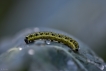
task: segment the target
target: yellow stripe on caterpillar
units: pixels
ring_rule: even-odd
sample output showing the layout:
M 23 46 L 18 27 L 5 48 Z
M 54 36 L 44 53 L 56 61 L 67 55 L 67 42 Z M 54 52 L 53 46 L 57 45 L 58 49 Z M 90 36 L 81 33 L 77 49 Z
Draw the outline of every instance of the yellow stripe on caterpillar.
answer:
M 35 32 L 37 33 L 29 34 L 29 35 L 25 37 L 24 42 L 25 40 L 26 44 L 33 43 L 35 40 L 40 39 L 45 39 L 53 41 L 57 41 L 62 43 L 68 46 L 74 51 L 78 51 L 79 47 L 78 43 L 76 41 L 69 37 L 64 35 L 52 32 Z

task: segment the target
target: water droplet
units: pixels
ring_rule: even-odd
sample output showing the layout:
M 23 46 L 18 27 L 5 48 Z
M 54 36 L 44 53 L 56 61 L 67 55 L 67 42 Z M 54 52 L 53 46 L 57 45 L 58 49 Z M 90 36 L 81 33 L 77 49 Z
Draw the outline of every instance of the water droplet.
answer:
M 104 70 L 104 67 L 106 66 L 102 65 L 98 67 L 102 70 Z
M 103 63 L 91 61 L 92 60 L 87 59 L 87 62 L 91 63 L 98 67 L 100 70 L 104 70 L 105 66 Z
M 45 43 L 49 45 L 50 43 L 51 45 L 51 41 L 49 40 L 45 40 Z
M 35 53 L 33 49 L 29 49 L 28 52 L 29 55 L 34 55 L 34 53 Z
M 20 52 L 22 49 L 20 46 L 19 48 Z
M 41 30 L 37 27 L 35 27 L 34 30 L 34 32 L 39 32 Z

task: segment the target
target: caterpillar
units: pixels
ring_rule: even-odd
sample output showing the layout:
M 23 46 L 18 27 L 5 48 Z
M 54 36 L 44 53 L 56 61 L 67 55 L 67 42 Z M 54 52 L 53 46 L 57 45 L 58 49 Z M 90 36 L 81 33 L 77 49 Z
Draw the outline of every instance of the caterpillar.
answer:
M 56 41 L 60 43 L 60 42 L 64 44 L 65 45 L 66 45 L 72 49 L 72 50 L 76 52 L 77 50 L 78 52 L 79 47 L 78 43 L 76 41 L 69 37 L 65 35 L 60 34 L 52 32 L 35 32 L 37 33 L 30 34 L 26 36 L 24 40 L 26 44 L 29 44 L 34 42 L 35 40 L 40 39 L 45 39 L 53 41 Z

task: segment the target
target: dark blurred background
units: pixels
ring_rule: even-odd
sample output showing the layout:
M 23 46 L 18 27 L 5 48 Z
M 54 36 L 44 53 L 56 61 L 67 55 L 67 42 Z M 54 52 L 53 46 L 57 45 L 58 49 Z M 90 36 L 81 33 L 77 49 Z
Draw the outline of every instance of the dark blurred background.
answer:
M 12 36 L 24 29 L 27 28 L 40 26 L 45 27 L 49 27 L 61 30 L 71 34 L 79 39 L 89 46 L 101 57 L 106 61 L 105 53 L 106 49 L 105 47 L 106 47 L 106 26 L 106 0 L 87 0 L 89 1 L 82 0 L 78 1 L 80 0 L 0 0 L 0 39 L 2 39 L 9 36 Z

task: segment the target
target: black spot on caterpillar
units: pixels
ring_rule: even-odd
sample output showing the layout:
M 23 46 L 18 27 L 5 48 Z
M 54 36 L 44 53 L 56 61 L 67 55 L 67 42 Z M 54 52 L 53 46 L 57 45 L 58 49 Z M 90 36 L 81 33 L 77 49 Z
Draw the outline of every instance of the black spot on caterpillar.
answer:
M 47 39 L 48 40 L 60 42 L 68 46 L 74 51 L 76 51 L 74 52 L 78 51 L 79 47 L 78 43 L 76 41 L 69 37 L 64 35 L 52 32 L 37 32 L 32 34 L 31 34 L 25 37 L 24 42 L 25 40 L 26 44 L 33 43 L 35 40 L 40 39 Z

